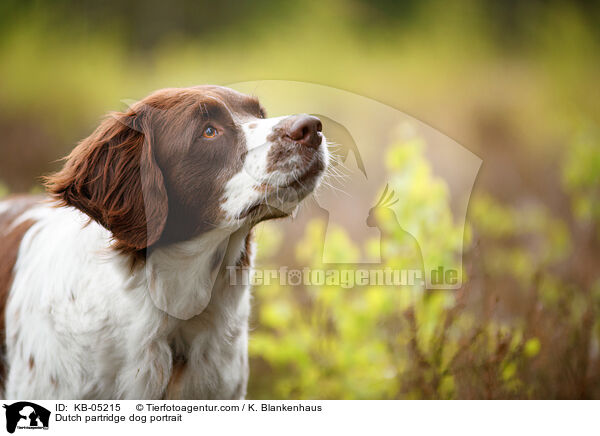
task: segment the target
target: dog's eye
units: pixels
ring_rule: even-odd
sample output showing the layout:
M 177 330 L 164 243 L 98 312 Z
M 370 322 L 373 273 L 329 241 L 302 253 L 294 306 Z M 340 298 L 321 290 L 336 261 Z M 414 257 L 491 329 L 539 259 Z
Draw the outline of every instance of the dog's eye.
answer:
M 216 128 L 212 126 L 207 126 L 204 130 L 202 136 L 209 139 L 215 138 L 218 134 L 218 132 Z

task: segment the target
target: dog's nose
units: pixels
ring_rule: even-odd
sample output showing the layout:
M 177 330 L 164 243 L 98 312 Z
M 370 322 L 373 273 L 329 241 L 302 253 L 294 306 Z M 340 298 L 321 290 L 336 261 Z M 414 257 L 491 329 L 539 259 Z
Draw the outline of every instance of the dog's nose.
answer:
M 294 120 L 291 123 L 288 129 L 287 135 L 293 140 L 303 145 L 311 148 L 315 148 L 319 147 L 322 141 L 322 135 L 318 132 L 322 132 L 322 124 L 319 118 L 304 114 L 302 115 L 296 115 Z

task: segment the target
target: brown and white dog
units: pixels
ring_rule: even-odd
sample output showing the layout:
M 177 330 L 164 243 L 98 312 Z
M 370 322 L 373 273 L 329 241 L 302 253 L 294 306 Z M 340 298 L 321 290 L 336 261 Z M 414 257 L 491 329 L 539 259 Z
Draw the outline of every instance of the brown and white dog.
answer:
M 319 119 L 304 114 L 268 119 L 258 100 L 223 87 L 202 86 L 182 89 L 166 89 L 155 92 L 123 113 L 112 114 L 68 156 L 64 169 L 46 179 L 52 202 L 46 198 L 13 197 L 0 202 L 0 312 L 4 329 L 2 379 L 5 399 L 150 399 L 173 398 L 235 399 L 245 397 L 248 374 L 247 345 L 250 289 L 230 283 L 228 267 L 252 264 L 251 228 L 262 220 L 286 216 L 317 186 L 330 159 Z

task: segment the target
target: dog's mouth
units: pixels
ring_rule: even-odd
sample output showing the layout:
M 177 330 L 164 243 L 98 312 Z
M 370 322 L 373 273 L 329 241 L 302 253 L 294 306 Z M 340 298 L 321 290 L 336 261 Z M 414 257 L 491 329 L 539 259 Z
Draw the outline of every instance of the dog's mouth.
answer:
M 323 172 L 326 167 L 319 156 L 315 156 L 306 170 L 297 176 L 290 175 L 290 179 L 288 182 L 278 186 L 274 186 L 270 189 L 297 189 L 311 191 L 313 190 L 319 177 Z
M 316 188 L 326 165 L 320 156 L 316 156 L 305 171 L 298 175 L 289 174 L 289 180 L 279 185 L 274 185 L 267 183 L 261 183 L 256 189 L 263 193 L 261 199 L 248 207 L 240 214 L 240 218 L 259 218 L 263 220 L 288 216 L 299 203 Z

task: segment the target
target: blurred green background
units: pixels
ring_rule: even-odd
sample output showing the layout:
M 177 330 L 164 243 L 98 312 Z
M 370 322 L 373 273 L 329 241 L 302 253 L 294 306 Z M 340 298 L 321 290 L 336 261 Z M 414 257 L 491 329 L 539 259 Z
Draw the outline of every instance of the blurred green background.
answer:
M 600 398 L 600 7 L 597 2 L 433 0 L 233 1 L 60 1 L 48 2 L 3 0 L 0 7 L 0 193 L 40 190 L 38 177 L 58 168 L 57 160 L 91 132 L 105 112 L 125 108 L 124 99 L 140 99 L 155 88 L 273 79 L 313 82 L 350 91 L 388 104 L 436 128 L 484 159 L 469 207 L 464 259 L 465 286 L 457 292 L 369 287 L 350 290 L 324 286 L 303 289 L 269 286 L 256 288 L 250 345 L 251 373 L 248 398 Z M 316 219 L 308 224 L 291 260 L 277 257 L 283 236 L 275 224 L 259 230 L 259 267 L 277 266 L 289 260 L 312 266 L 316 261 L 305 254 L 322 238 L 323 223 Z M 404 208 L 428 207 L 436 218 L 425 224 L 451 236 L 455 229 L 441 182 L 421 171 L 420 187 L 404 199 Z M 392 170 L 407 174 L 427 166 L 416 140 L 389 144 L 384 149 Z M 339 248 L 352 253 L 352 239 L 343 234 L 338 237 Z M 402 257 L 388 260 L 395 266 L 402 266 Z

